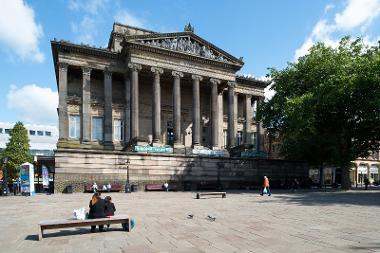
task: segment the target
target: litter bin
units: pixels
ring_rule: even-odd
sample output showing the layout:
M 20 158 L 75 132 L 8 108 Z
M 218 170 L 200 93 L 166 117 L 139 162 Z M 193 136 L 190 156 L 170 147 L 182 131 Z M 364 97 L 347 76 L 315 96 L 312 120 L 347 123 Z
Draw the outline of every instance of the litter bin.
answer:
M 131 185 L 128 183 L 126 183 L 125 188 L 125 193 L 131 193 Z
M 138 185 L 134 184 L 133 184 L 131 188 L 132 192 L 137 192 L 138 190 Z
M 73 193 L 73 189 L 72 185 L 68 185 L 68 187 L 67 185 L 64 192 L 69 194 Z

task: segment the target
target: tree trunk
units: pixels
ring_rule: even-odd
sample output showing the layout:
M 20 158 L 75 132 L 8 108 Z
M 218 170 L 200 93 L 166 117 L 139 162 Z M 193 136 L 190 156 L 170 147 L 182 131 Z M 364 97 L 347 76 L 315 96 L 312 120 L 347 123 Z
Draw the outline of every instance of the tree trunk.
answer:
M 350 166 L 348 165 L 343 165 L 345 166 L 341 166 L 341 182 L 342 180 L 341 188 L 344 190 L 349 190 L 351 188 L 350 171 Z

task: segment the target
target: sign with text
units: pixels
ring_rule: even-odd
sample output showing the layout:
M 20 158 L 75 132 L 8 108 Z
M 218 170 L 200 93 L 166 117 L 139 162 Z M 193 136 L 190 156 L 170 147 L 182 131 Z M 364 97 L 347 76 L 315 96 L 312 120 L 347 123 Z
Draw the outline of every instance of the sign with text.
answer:
M 173 148 L 163 147 L 145 146 L 134 146 L 134 151 L 139 152 L 159 153 L 173 153 Z

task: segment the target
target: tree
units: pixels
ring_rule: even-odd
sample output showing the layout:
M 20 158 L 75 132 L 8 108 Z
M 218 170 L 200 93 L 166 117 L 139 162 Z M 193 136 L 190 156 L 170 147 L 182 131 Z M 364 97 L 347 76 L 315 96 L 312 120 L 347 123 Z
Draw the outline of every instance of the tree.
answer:
M 342 188 L 347 190 L 351 187 L 349 173 L 352 161 L 359 157 L 367 157 L 370 151 L 375 151 L 379 150 L 380 132 L 380 53 L 379 46 L 367 47 L 360 38 L 352 41 L 348 36 L 340 40 L 339 47 L 334 48 L 318 43 L 311 48 L 308 55 L 302 57 L 295 63 L 289 63 L 285 69 L 281 70 L 271 69 L 270 73 L 272 88 L 276 92 L 272 99 L 263 103 L 259 109 L 258 116 L 263 122 L 264 126 L 273 131 L 279 131 L 283 137 L 283 143 L 281 152 L 287 159 L 300 159 L 305 160 L 314 165 L 320 165 L 324 163 L 341 167 L 342 173 Z
M 10 133 L 10 139 L 1 155 L 2 158 L 7 157 L 8 161 L 6 165 L 7 173 L 9 178 L 16 178 L 18 175 L 18 169 L 20 165 L 25 162 L 31 162 L 32 158 L 29 153 L 29 149 L 30 147 L 27 130 L 24 126 L 22 122 L 17 122 L 11 130 Z

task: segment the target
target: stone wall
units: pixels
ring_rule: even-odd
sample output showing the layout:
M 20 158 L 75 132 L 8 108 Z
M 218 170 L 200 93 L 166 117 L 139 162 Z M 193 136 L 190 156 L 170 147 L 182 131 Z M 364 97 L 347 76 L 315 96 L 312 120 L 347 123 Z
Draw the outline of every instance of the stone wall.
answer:
M 55 155 L 55 165 L 56 169 L 55 180 L 55 192 L 63 192 L 67 185 L 72 185 L 75 192 L 83 192 L 85 184 L 94 182 L 98 184 L 118 182 L 124 186 L 129 175 L 130 184 L 138 184 L 140 190 L 144 189 L 145 184 L 170 182 L 168 183 L 177 185 L 178 190 L 184 189 L 184 185 L 188 185 L 194 190 L 207 186 L 220 185 L 224 189 L 236 189 L 257 188 L 261 186 L 262 177 L 266 175 L 270 178 L 272 186 L 280 185 L 280 181 L 291 180 L 296 177 L 302 182 L 308 178 L 308 167 L 306 163 L 280 160 L 262 160 L 254 159 L 188 156 L 176 154 L 142 154 L 112 151 L 68 149 L 59 149 Z M 128 158 L 130 162 L 129 166 L 125 163 Z

